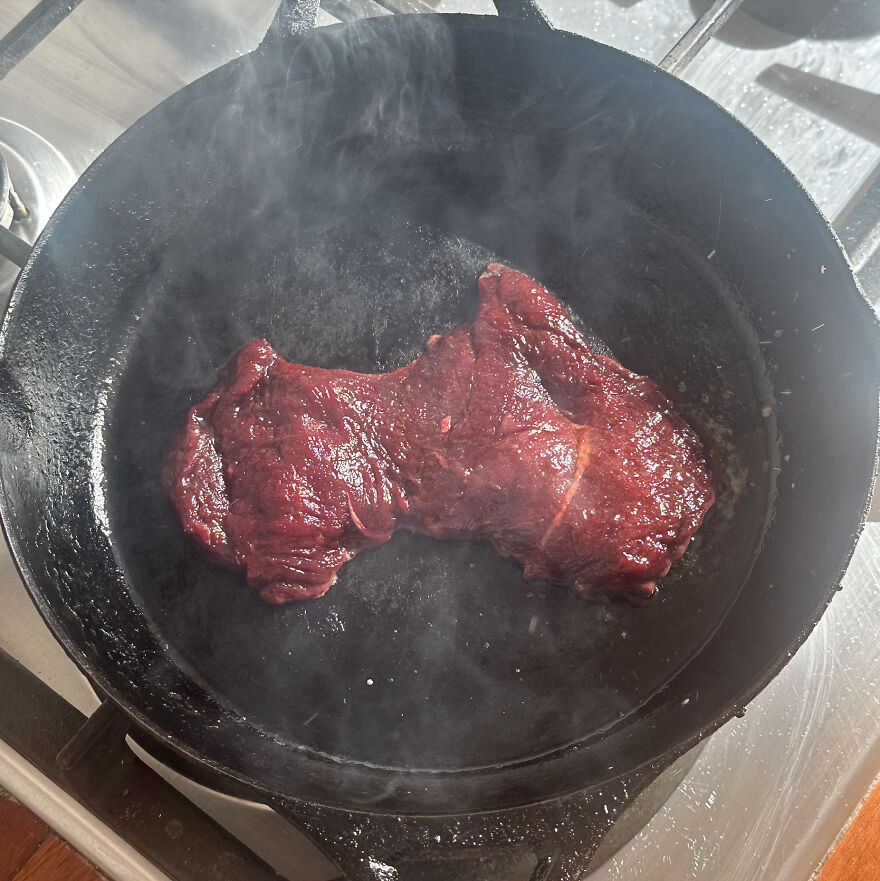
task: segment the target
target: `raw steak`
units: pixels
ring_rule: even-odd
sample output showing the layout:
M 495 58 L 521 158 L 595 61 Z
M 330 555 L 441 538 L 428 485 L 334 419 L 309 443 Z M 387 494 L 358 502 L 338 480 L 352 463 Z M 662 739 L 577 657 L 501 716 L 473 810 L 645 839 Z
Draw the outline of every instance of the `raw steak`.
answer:
M 393 373 L 372 375 L 310 367 L 285 361 L 262 339 L 247 344 L 229 361 L 215 390 L 191 410 L 184 428 L 166 457 L 162 481 L 189 534 L 223 561 L 241 567 L 264 601 L 276 603 L 322 595 L 334 582 L 340 567 L 360 551 L 387 541 L 398 527 L 445 538 L 483 539 L 523 564 L 525 577 L 544 577 L 585 590 L 615 590 L 648 593 L 684 551 L 715 496 L 701 441 L 657 383 L 595 353 L 559 302 L 534 280 L 505 266 L 491 263 L 479 280 L 480 306 L 475 320 L 428 340 L 425 353 Z

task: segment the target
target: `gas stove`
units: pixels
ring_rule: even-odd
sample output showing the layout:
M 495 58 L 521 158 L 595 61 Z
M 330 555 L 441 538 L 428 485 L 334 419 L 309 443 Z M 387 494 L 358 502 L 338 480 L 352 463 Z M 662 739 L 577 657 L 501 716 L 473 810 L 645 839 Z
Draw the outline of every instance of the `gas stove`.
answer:
M 749 707 L 661 779 L 626 823 L 615 826 L 589 868 L 595 881 L 625 881 L 649 877 L 721 881 L 800 881 L 813 873 L 880 768 L 880 654 L 871 635 L 880 631 L 880 526 L 868 523 L 839 594 L 812 635 L 779 676 Z M 42 816 L 111 877 L 122 879 L 200 878 L 220 864 L 224 877 L 330 881 L 340 873 L 302 832 L 270 808 L 204 787 L 129 740 L 113 715 L 104 708 L 70 741 L 66 734 L 99 708 L 100 699 L 53 638 L 32 605 L 4 548 L 0 553 L 0 647 L 31 673 L 2 683 L 2 702 L 20 715 L 0 744 L 0 784 Z M 0 186 L 3 223 L 31 243 L 73 182 L 111 141 L 141 115 L 179 88 L 258 44 L 271 20 L 278 0 L 181 0 L 173 4 L 139 4 L 130 0 L 5 0 L 0 25 L 0 147 L 14 195 Z M 872 301 L 880 301 L 880 15 L 876 3 L 809 1 L 794 16 L 785 0 L 748 0 L 684 70 L 684 79 L 736 115 L 791 168 L 838 231 Z M 612 45 L 650 61 L 659 61 L 710 4 L 699 0 L 554 0 L 542 4 L 553 25 Z M 78 771 L 89 752 L 129 775 L 120 804 L 110 804 L 97 781 Z M 404 0 L 331 0 L 320 13 L 319 24 L 405 7 Z M 489 0 L 438 0 L 436 11 L 493 14 Z M 8 297 L 17 269 L 0 257 L 0 299 Z M 510 866 L 510 879 L 535 877 L 535 866 Z M 60 770 L 49 770 L 40 757 L 52 759 Z

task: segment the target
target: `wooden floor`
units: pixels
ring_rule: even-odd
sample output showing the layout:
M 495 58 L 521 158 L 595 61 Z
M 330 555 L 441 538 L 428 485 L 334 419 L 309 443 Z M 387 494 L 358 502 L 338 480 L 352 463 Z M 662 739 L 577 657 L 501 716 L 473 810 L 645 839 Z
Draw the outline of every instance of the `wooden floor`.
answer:
M 876 785 L 861 807 L 852 823 L 829 857 L 817 881 L 878 881 L 880 877 L 880 785 Z
M 29 811 L 0 791 L 0 881 L 104 881 L 103 877 L 71 847 L 52 833 L 44 823 Z

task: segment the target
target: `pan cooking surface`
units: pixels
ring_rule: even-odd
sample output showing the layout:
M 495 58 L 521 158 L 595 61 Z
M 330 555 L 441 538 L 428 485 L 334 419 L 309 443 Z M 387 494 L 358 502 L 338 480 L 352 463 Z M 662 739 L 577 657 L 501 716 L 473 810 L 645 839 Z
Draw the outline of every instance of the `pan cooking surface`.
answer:
M 489 259 L 515 257 L 386 213 L 373 202 L 372 208 L 337 226 L 317 223 L 318 232 L 279 227 L 264 256 L 244 260 L 219 237 L 175 276 L 174 289 L 143 318 L 110 412 L 108 485 L 112 529 L 139 601 L 180 662 L 249 721 L 279 737 L 336 756 L 393 767 L 444 769 L 489 765 L 528 757 L 597 734 L 643 703 L 701 648 L 731 603 L 751 564 L 768 491 L 726 487 L 686 557 L 664 581 L 658 597 L 641 603 L 591 601 L 567 587 L 524 580 L 516 562 L 502 558 L 487 544 L 437 540 L 403 533 L 345 565 L 335 586 L 322 598 L 279 608 L 265 605 L 247 588 L 243 576 L 213 565 L 187 542 L 156 481 L 162 458 L 190 406 L 213 384 L 218 369 L 243 341 L 263 336 L 291 360 L 328 367 L 384 372 L 407 363 L 420 352 L 427 338 L 469 318 L 476 306 L 476 277 Z M 579 269 L 589 281 L 557 288 L 580 317 L 606 312 L 610 299 L 641 305 L 604 316 L 602 330 L 614 349 L 631 353 L 628 362 L 668 383 L 687 404 L 689 381 L 698 398 L 710 390 L 717 406 L 733 385 L 739 408 L 760 412 L 748 372 L 733 367 L 744 340 L 725 334 L 725 352 L 710 322 L 727 326 L 733 314 L 716 280 L 650 222 L 621 207 L 610 232 L 584 241 L 595 256 Z M 737 446 L 739 456 L 765 456 L 764 427 L 759 420 Z M 694 301 L 700 301 L 704 338 L 693 340 Z M 712 357 L 727 369 L 705 372 L 704 359 Z M 741 458 L 723 465 L 741 472 L 748 464 Z M 552 262 L 535 272 L 540 279 L 553 272 Z M 675 305 L 663 290 L 677 291 Z M 681 346 L 683 358 L 669 358 Z
M 557 112 L 511 92 L 483 95 L 492 78 L 477 70 L 472 89 L 451 100 L 443 77 L 450 64 L 445 32 L 432 33 L 426 63 L 406 75 L 416 82 L 391 100 L 359 86 L 333 97 L 333 114 L 312 89 L 302 105 L 270 88 L 260 101 L 221 111 L 211 99 L 170 122 L 194 178 L 178 206 L 178 230 L 205 225 L 204 234 L 166 242 L 153 269 L 143 310 L 128 336 L 105 422 L 108 524 L 135 597 L 178 663 L 235 713 L 273 737 L 332 756 L 385 767 L 453 770 L 513 762 L 595 736 L 639 707 L 699 651 L 733 603 L 754 559 L 770 498 L 770 422 L 761 418 L 761 361 L 757 340 L 726 289 L 684 240 L 630 206 L 616 191 L 608 144 L 634 126 L 631 118 L 607 115 L 608 91 L 586 100 L 588 125 L 575 126 L 578 149 L 551 127 Z M 264 336 L 291 362 L 381 372 L 405 365 L 422 351 L 428 335 L 446 332 L 476 310 L 476 279 L 486 262 L 498 258 L 547 283 L 626 365 L 665 382 L 715 439 L 726 483 L 694 546 L 653 601 L 639 606 L 588 601 L 564 587 L 523 581 L 518 565 L 483 545 L 402 535 L 348 563 L 327 597 L 278 610 L 253 597 L 240 574 L 217 569 L 188 544 L 156 481 L 161 461 L 189 406 L 204 395 L 231 354 L 248 339 Z M 206 125 L 211 171 L 198 172 Z M 380 69 L 394 58 L 357 46 Z M 499 105 L 494 119 L 478 116 L 489 99 Z M 163 189 L 161 170 L 149 185 Z M 571 109 L 574 90 L 560 99 Z

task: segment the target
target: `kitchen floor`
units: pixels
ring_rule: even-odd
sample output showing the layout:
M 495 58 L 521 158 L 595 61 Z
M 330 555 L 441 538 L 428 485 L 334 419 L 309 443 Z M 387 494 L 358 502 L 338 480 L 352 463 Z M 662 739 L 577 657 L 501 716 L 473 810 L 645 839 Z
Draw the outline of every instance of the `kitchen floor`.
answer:
M 53 834 L 46 824 L 20 804 L 13 800 L 0 790 L 0 881 L 105 881 L 102 877 L 89 863 L 64 841 Z
M 880 809 L 880 784 L 876 784 L 861 806 L 853 820 L 832 851 L 816 881 L 876 881 L 880 876 Z

